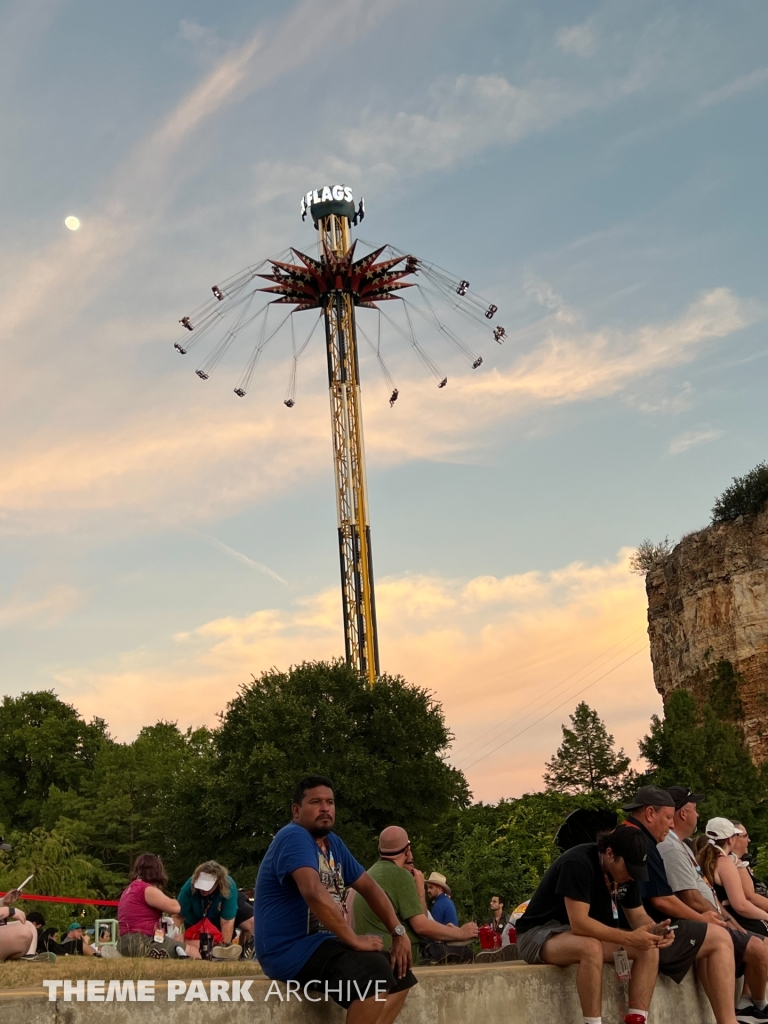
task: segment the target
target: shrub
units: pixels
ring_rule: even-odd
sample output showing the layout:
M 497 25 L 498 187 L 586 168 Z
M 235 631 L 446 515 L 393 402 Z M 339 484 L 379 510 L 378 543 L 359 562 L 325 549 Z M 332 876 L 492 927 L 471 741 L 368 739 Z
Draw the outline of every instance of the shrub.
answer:
M 717 499 L 712 510 L 712 524 L 732 521 L 742 515 L 751 515 L 760 512 L 768 503 L 768 464 L 762 462 L 742 477 L 734 477 L 733 482 Z
M 665 560 L 674 547 L 667 536 L 660 542 L 654 543 L 647 539 L 643 540 L 629 560 L 630 572 L 645 575 L 659 564 Z

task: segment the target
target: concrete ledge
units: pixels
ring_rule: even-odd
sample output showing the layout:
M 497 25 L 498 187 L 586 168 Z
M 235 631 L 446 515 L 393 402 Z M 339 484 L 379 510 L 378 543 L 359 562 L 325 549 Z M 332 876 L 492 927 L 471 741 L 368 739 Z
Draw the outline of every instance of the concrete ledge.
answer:
M 582 1019 L 575 986 L 575 969 L 514 963 L 479 966 L 417 968 L 420 985 L 413 989 L 398 1020 L 402 1024 L 520 1024 L 581 1024 Z M 274 995 L 265 1002 L 270 982 L 261 975 L 252 979 L 250 989 L 253 1002 L 230 1002 L 167 1001 L 167 982 L 155 983 L 155 1002 L 80 1002 L 59 999 L 49 1003 L 45 989 L 0 992 L 0 1019 L 3 1024 L 121 1024 L 257 1024 L 341 1024 L 345 1012 L 331 1003 L 282 1002 Z M 663 977 L 658 979 L 648 1024 L 715 1024 L 707 999 L 691 972 L 680 987 Z M 621 1020 L 620 990 L 612 968 L 605 967 L 603 979 L 603 1016 L 607 1023 Z M 210 992 L 210 978 L 202 980 L 206 992 Z

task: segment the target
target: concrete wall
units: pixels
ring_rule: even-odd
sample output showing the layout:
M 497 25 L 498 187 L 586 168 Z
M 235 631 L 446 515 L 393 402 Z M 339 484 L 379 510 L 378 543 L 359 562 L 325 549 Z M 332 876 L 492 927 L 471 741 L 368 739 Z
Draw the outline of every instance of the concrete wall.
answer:
M 403 1024 L 560 1024 L 581 1024 L 582 1019 L 575 988 L 575 968 L 561 968 L 510 963 L 482 966 L 418 968 L 419 985 L 411 992 L 399 1020 Z M 275 995 L 265 1002 L 270 983 L 261 976 L 254 978 L 249 990 L 254 1002 L 185 1002 L 182 997 L 169 1003 L 166 982 L 155 983 L 155 1002 L 82 1002 L 58 1000 L 49 1003 L 45 990 L 0 991 L 0 1023 L 5 1024 L 110 1024 L 342 1024 L 344 1012 L 332 1004 L 312 1004 L 280 1001 Z M 690 973 L 681 986 L 660 977 L 653 1000 L 648 1024 L 713 1024 L 714 1019 L 705 996 Z M 612 968 L 605 967 L 603 985 L 603 1018 L 609 1024 L 621 1021 L 619 990 Z M 204 985 L 207 992 L 211 983 L 206 979 Z

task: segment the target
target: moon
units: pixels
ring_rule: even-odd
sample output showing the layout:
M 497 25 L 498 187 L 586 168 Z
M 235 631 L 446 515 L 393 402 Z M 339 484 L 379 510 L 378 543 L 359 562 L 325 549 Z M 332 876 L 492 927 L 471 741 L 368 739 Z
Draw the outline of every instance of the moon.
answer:
M 75 216 L 67 216 L 64 222 L 66 227 L 72 231 L 77 231 L 80 227 L 80 220 Z

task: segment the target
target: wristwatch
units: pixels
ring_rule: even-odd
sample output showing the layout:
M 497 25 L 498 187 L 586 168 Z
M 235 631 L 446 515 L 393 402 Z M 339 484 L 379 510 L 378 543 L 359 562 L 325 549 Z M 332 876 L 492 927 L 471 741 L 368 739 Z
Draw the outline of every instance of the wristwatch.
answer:
M 14 917 L 16 912 L 16 908 L 13 906 L 7 907 L 8 911 L 7 919 L 10 919 Z
M 406 935 L 406 929 L 402 924 L 398 924 L 392 931 L 391 934 L 393 937 L 396 936 L 398 937 Z

